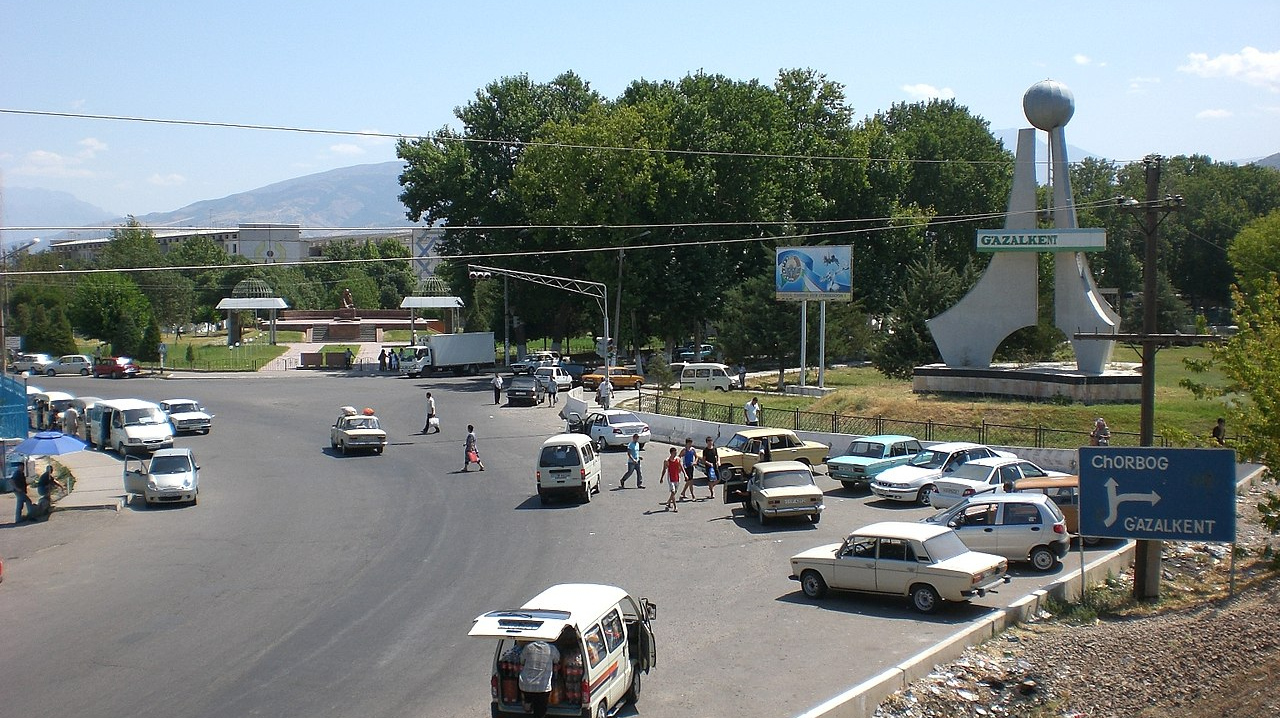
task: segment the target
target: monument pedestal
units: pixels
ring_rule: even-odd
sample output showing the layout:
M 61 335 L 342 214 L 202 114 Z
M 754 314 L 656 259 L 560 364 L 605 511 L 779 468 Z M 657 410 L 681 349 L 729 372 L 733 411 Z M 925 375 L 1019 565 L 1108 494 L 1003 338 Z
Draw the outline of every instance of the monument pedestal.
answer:
M 1102 374 L 1083 373 L 1072 363 L 1040 362 L 1027 364 L 993 364 L 990 368 L 967 367 L 952 368 L 942 364 L 933 364 L 917 367 L 913 373 L 912 392 L 978 396 L 999 396 L 1037 401 L 1068 400 L 1089 404 L 1102 403 L 1139 403 L 1141 393 L 1141 365 L 1136 363 L 1113 363 L 1108 365 Z

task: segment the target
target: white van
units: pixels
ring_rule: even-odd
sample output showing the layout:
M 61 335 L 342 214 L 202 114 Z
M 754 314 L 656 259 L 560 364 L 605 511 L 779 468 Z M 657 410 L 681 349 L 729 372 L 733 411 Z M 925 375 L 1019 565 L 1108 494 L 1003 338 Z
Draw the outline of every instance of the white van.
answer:
M 650 622 L 656 618 L 656 606 L 643 598 L 638 601 L 621 588 L 595 584 L 564 584 L 552 586 L 528 601 L 520 609 L 488 612 L 476 618 L 468 635 L 498 639 L 491 674 L 491 716 L 530 715 L 519 688 L 520 654 L 526 643 L 542 640 L 555 646 L 560 656 L 555 666 L 547 715 L 602 717 L 615 713 L 625 701 L 637 701 L 641 688 L 641 675 L 656 666 L 656 646 Z
M 737 379 L 731 375 L 727 365 L 716 363 L 688 363 L 682 368 L 680 376 L 680 385 L 681 389 L 728 391 L 737 388 Z
M 97 402 L 90 411 L 92 437 L 93 443 L 105 449 L 113 449 L 122 456 L 136 450 L 151 452 L 159 449 L 172 447 L 174 434 L 168 418 L 156 403 L 134 399 L 118 399 Z
M 600 493 L 601 463 L 600 457 L 590 437 L 580 434 L 565 433 L 552 436 L 544 441 L 539 452 L 535 472 L 538 495 L 541 503 L 546 504 L 555 495 L 570 494 L 585 502 L 590 502 L 592 493 Z

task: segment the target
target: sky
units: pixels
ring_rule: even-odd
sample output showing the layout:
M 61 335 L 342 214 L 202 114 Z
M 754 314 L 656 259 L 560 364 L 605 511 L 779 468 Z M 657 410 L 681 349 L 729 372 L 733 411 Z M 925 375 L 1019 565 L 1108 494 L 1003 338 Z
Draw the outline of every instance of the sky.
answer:
M 428 0 L 151 2 L 139 0 L 31 2 L 0 0 L 0 110 L 120 116 L 412 135 L 459 127 L 453 112 L 491 80 L 522 73 L 541 83 L 571 69 L 605 97 L 616 98 L 633 80 L 676 80 L 697 71 L 771 83 L 781 69 L 811 68 L 842 85 L 858 118 L 929 97 L 953 98 L 998 130 L 1030 126 L 1022 113 L 1022 93 L 1041 79 L 1059 80 L 1074 93 L 1077 111 L 1065 130 L 1069 144 L 1117 161 L 1195 153 L 1223 161 L 1250 160 L 1280 151 L 1280 3 L 1270 0 L 1107 2 L 704 0 L 489 2 L 433 2 Z M 61 190 L 118 215 L 166 211 L 328 169 L 397 159 L 392 138 L 188 126 L 0 112 L 0 186 Z

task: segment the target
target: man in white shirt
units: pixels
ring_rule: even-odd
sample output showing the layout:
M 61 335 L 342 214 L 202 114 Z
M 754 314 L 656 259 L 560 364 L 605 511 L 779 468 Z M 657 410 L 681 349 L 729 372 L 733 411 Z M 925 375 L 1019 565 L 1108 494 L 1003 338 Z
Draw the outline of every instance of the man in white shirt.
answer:
M 436 416 L 436 404 L 431 392 L 427 392 L 426 396 L 427 400 L 426 417 L 424 428 L 422 431 L 423 434 L 428 434 L 433 426 L 438 434 L 440 431 L 439 421 Z
M 536 718 L 545 718 L 556 665 L 560 659 L 559 651 L 555 646 L 540 640 L 525 644 L 521 654 L 521 668 L 519 676 L 519 687 Z
M 504 384 L 503 380 L 499 373 L 495 371 L 492 383 L 494 395 L 494 403 L 496 405 L 501 403 L 501 394 Z
M 612 383 L 606 375 L 597 389 L 597 402 L 602 408 L 606 410 L 610 408 L 611 398 L 613 391 Z
M 753 396 L 750 401 L 744 405 L 744 410 L 746 421 L 747 426 L 759 426 L 759 416 L 760 406 L 758 401 L 758 397 Z

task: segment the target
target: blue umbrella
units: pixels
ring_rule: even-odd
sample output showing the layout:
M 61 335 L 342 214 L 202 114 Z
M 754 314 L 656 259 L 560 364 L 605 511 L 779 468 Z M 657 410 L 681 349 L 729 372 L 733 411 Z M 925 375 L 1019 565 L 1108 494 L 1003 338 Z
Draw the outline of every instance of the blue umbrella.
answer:
M 29 456 L 50 456 L 76 452 L 86 449 L 88 445 L 78 438 L 55 431 L 44 431 L 36 434 L 13 447 L 11 451 Z

